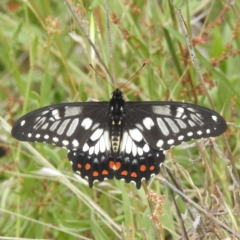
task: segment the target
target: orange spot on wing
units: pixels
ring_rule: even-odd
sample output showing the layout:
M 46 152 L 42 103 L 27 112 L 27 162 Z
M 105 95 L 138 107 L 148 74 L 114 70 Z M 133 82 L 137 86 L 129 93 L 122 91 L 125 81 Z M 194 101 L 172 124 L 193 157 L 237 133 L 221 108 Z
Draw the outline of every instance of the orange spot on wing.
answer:
M 109 167 L 112 169 L 114 169 L 115 165 L 114 161 L 109 161 Z
M 120 170 L 121 164 L 120 162 L 116 162 L 115 166 L 117 171 L 119 168 Z
M 96 177 L 100 175 L 99 174 L 97 171 L 94 171 L 92 175 L 94 176 L 92 177 Z
M 102 173 L 102 175 L 108 175 L 109 172 L 107 170 L 103 170 Z
M 87 170 L 91 169 L 91 166 L 88 162 L 85 166 L 86 171 Z
M 141 165 L 140 167 L 140 171 L 144 172 L 145 170 L 146 172 L 146 165 Z
M 82 164 L 78 163 L 77 166 L 79 169 L 82 168 Z
M 155 168 L 153 165 L 149 167 L 149 168 L 152 172 Z
M 117 170 L 121 167 L 121 163 L 120 162 L 116 162 L 116 163 L 113 161 L 109 161 L 109 167 L 114 170 Z
M 125 170 L 126 171 L 122 171 L 121 174 L 121 175 L 126 176 L 127 176 L 128 172 Z
M 132 172 L 131 175 L 131 177 L 136 178 L 137 177 L 137 173 L 136 172 Z

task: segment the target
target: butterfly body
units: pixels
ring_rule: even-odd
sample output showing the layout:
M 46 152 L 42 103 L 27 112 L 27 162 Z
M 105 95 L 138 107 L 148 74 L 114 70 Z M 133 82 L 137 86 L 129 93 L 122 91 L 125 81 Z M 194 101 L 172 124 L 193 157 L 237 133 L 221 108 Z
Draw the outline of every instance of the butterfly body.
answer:
M 44 142 L 57 145 L 68 149 L 68 157 L 74 171 L 78 172 L 84 178 L 88 178 L 89 186 L 93 186 L 94 181 L 101 181 L 114 178 L 119 179 L 123 179 L 127 183 L 132 181 L 136 183 L 136 187 L 140 189 L 142 179 L 149 180 L 152 175 L 159 173 L 161 164 L 165 158 L 164 151 L 172 147 L 193 139 L 197 139 L 217 136 L 221 134 L 225 131 L 227 126 L 225 120 L 216 112 L 206 108 L 193 104 L 177 102 L 125 102 L 123 94 L 120 90 L 116 89 L 113 93 L 112 97 L 109 102 L 86 102 L 66 103 L 54 105 L 42 108 L 29 113 L 18 120 L 14 125 L 12 131 L 12 135 L 20 141 Z
M 122 131 L 124 112 L 125 102 L 123 98 L 122 92 L 117 89 L 114 93 L 109 103 L 109 112 L 110 122 L 109 120 L 110 131 L 111 147 L 113 152 L 116 153 L 119 151 L 119 148 L 122 136 Z

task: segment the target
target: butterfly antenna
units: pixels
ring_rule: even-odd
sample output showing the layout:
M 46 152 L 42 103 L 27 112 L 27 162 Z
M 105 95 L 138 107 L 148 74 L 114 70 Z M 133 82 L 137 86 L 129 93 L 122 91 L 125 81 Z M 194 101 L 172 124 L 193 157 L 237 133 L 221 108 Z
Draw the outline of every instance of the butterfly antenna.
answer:
M 121 89 L 133 78 L 137 75 L 146 64 L 144 62 L 143 64 L 138 71 L 131 76 L 119 89 Z
M 81 17 L 81 14 L 78 14 L 78 7 L 74 7 L 71 2 L 70 0 L 65 0 L 66 3 L 70 11 L 74 17 L 78 24 L 81 30 L 86 38 L 93 49 L 98 59 L 112 81 L 113 83 L 115 82 L 114 78 L 108 69 L 106 65 L 102 59 L 95 45 L 91 39 L 84 25 L 83 21 Z
M 98 75 L 106 82 L 111 86 L 114 88 L 115 87 L 111 84 L 112 83 L 108 81 L 96 70 L 91 63 L 89 64 L 92 69 L 94 70 L 97 75 Z

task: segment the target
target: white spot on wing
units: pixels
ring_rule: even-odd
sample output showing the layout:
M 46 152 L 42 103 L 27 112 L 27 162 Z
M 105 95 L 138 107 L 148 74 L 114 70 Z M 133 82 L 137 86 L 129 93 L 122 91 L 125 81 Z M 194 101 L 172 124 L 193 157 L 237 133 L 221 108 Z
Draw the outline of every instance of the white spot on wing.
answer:
M 54 142 L 58 142 L 60 140 L 56 137 L 52 137 L 54 138 L 52 139 Z
M 94 146 L 93 146 L 89 148 L 89 155 L 92 155 L 94 151 Z M 96 159 L 96 158 L 95 157 L 95 159 Z
M 65 108 L 65 112 L 64 117 L 69 117 L 79 115 L 82 111 L 82 107 L 78 107 L 74 106 L 76 107 L 70 106 L 66 106 Z
M 93 141 L 97 141 L 95 140 L 99 139 L 103 132 L 103 129 L 98 129 L 91 135 L 90 139 Z
M 193 127 L 197 125 L 192 121 L 189 119 L 188 118 L 188 122 L 191 127 Z
M 143 119 L 143 125 L 144 125 L 146 129 L 150 130 L 154 125 L 154 123 L 152 119 L 148 117 L 147 117 Z
M 217 122 L 217 118 L 218 120 L 217 116 L 213 115 L 212 114 L 212 119 L 216 122 Z
M 202 135 L 202 131 L 198 130 L 200 131 L 197 131 L 198 136 L 199 135 Z
M 25 120 L 22 120 L 20 123 L 21 126 L 24 126 L 26 122 Z
M 49 139 L 49 135 L 45 134 L 47 135 L 44 135 L 44 139 Z
M 194 114 L 190 114 L 191 117 L 194 122 L 201 126 L 204 124 L 201 120 L 202 116 L 201 114 L 196 114 L 198 115 Z
M 104 138 L 104 137 L 103 135 L 100 139 L 99 143 L 100 147 L 100 152 L 103 152 L 101 153 L 105 152 L 105 147 L 106 149 Z
M 142 148 L 138 147 L 137 150 L 139 156 L 142 156 L 143 155 L 143 151 Z
M 161 148 L 162 147 L 164 143 L 163 140 L 160 139 L 157 143 L 158 144 L 156 144 L 158 148 Z
M 166 125 L 162 119 L 161 118 L 157 118 L 157 122 L 160 129 L 165 136 L 168 136 L 169 135 L 169 131 Z
M 31 133 L 28 133 L 28 136 L 29 138 L 33 136 L 32 135 Z
M 47 129 L 49 125 L 48 121 L 47 123 L 46 123 L 40 128 L 43 129 Z
M 65 146 L 69 144 L 69 141 L 65 140 L 64 141 L 63 139 L 62 144 Z
M 109 150 L 110 148 L 109 134 L 108 130 L 107 132 L 106 130 L 103 135 L 104 137 L 106 149 Z
M 137 149 L 136 145 L 132 140 L 132 150 L 131 148 L 133 156 L 135 157 L 137 153 Z
M 184 129 L 188 126 L 180 119 L 175 119 L 175 120 L 179 125 L 182 129 Z
M 59 110 L 58 109 L 54 109 L 52 112 L 53 117 L 56 119 L 60 119 Z
M 84 152 L 85 152 L 89 150 L 89 147 L 87 143 L 85 143 L 82 149 Z
M 60 123 L 60 119 L 59 121 L 54 122 L 51 126 L 49 130 L 51 131 L 55 131 L 55 130 L 59 124 Z
M 57 134 L 62 135 L 64 132 L 68 124 L 71 120 L 72 119 L 68 119 L 64 120 L 62 123 L 61 121 L 61 125 L 58 127 Z
M 94 151 L 96 155 L 98 155 L 100 147 L 99 144 L 99 140 L 95 145 L 95 149 L 94 150 L 96 151 Z
M 168 118 L 164 118 L 167 123 L 171 129 L 174 133 L 178 133 L 179 131 L 179 129 L 172 119 Z
M 36 138 L 40 138 L 41 135 L 40 134 L 36 134 Z
M 33 128 L 36 129 L 37 129 L 45 122 L 46 118 L 47 117 L 41 117 L 43 118 L 39 117 L 37 118 L 36 119 L 36 123 Z
M 149 144 L 145 144 L 143 148 L 144 153 L 145 152 L 149 152 L 150 150 L 149 146 L 147 145 Z
M 87 118 L 86 118 L 82 121 L 81 126 L 85 128 L 85 130 L 89 129 L 91 126 L 93 121 L 91 120 L 93 119 Z
M 68 129 L 66 134 L 67 136 L 71 136 L 75 131 L 78 125 L 79 121 L 78 117 L 77 119 L 76 117 L 71 123 Z
M 128 133 L 126 132 L 124 132 L 123 135 L 121 142 L 120 151 L 124 152 L 126 147 L 128 137 Z
M 129 131 L 130 135 L 132 138 L 134 140 L 138 142 L 140 142 L 141 141 L 143 137 L 141 133 L 138 129 L 130 129 Z
M 187 135 L 189 136 L 193 136 L 193 133 L 192 132 L 188 132 Z
M 170 139 L 166 142 L 170 145 L 172 145 L 174 143 L 174 139 Z
M 210 129 L 206 129 L 206 133 L 209 134 L 211 132 Z
M 162 106 L 152 106 L 152 109 L 154 113 L 161 115 L 165 115 L 170 116 L 171 114 L 171 110 L 169 105 L 166 105 Z
M 72 141 L 72 145 L 75 147 L 78 147 L 79 145 L 79 143 L 77 139 L 75 139 Z
M 125 150 L 127 154 L 130 154 L 132 145 L 132 141 L 130 137 L 129 138 L 129 134 L 127 137 L 126 146 Z
M 176 118 L 180 118 L 184 112 L 184 108 L 180 107 L 179 106 L 176 110 L 176 115 L 175 116 Z
M 180 141 L 184 139 L 184 137 L 185 136 L 181 135 L 179 136 L 178 137 L 179 142 Z

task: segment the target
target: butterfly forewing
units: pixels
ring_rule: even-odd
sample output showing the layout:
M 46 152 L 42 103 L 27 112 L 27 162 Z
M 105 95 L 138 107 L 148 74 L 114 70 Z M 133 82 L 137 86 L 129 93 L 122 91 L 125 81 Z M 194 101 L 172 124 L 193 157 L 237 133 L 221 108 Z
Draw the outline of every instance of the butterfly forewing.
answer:
M 125 108 L 126 118 L 131 126 L 131 128 L 137 128 L 142 133 L 144 138 L 153 149 L 166 150 L 172 147 L 193 139 L 205 138 L 218 136 L 225 132 L 227 127 L 225 120 L 216 112 L 206 108 L 193 104 L 178 102 L 127 102 Z
M 87 102 L 85 103 L 67 103 L 49 106 L 33 111 L 19 119 L 14 125 L 12 131 L 12 135 L 17 139 L 21 141 L 40 142 L 44 142 L 56 145 L 60 147 L 65 147 L 69 149 L 81 148 L 95 131 L 98 129 L 102 129 L 106 128 L 106 122 L 105 120 L 108 113 L 108 102 Z

